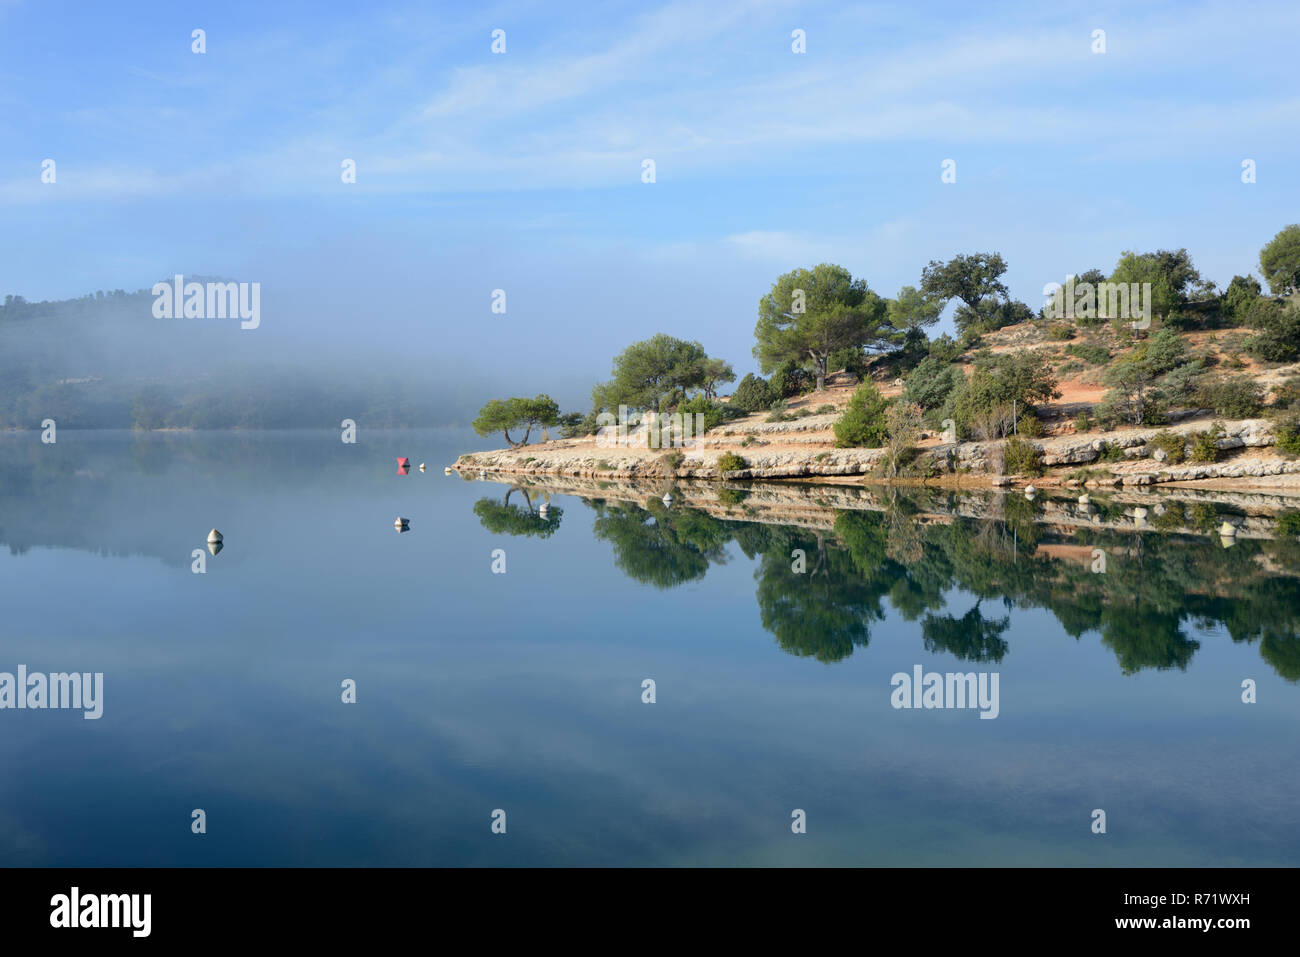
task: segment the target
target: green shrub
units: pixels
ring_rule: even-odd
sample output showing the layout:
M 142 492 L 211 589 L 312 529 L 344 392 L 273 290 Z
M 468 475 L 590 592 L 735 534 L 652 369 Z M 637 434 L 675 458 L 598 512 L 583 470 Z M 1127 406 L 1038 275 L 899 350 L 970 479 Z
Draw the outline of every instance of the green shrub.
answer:
M 771 376 L 770 384 L 774 394 L 774 399 L 795 397 L 813 390 L 816 384 L 814 378 L 804 369 L 791 360 L 787 360 L 778 366 Z
M 1074 334 L 1074 327 L 1070 324 L 1066 322 L 1054 322 L 1049 325 L 1047 329 L 1048 338 L 1058 341 L 1064 341 L 1073 338 Z
M 1083 363 L 1073 359 L 1059 365 L 1056 369 L 1056 373 L 1059 378 L 1069 378 L 1083 371 L 1086 367 Z
M 1199 380 L 1197 388 L 1198 399 L 1201 405 L 1212 409 L 1216 414 L 1230 418 L 1248 418 L 1259 414 L 1263 406 L 1265 396 L 1263 390 L 1255 379 L 1246 375 L 1231 376 L 1207 376 Z
M 1198 463 L 1212 463 L 1218 461 L 1220 453 L 1215 441 L 1224 434 L 1223 426 L 1216 422 L 1209 431 L 1198 434 L 1193 440 L 1189 456 L 1191 461 Z
M 729 405 L 743 413 L 750 413 L 769 408 L 778 395 L 767 381 L 750 373 L 743 378 L 730 398 Z
M 1090 431 L 1096 426 L 1096 422 L 1090 412 L 1086 410 L 1077 415 L 1074 421 L 1074 427 L 1077 432 L 1086 432 Z
M 1166 328 L 1160 330 L 1139 347 L 1144 362 L 1153 375 L 1162 375 L 1173 370 L 1188 361 L 1185 339 L 1172 329 Z
M 985 352 L 975 357 L 973 374 L 968 380 L 964 378 L 953 391 L 942 409 L 930 419 L 949 417 L 956 423 L 958 434 L 964 436 L 972 434 L 988 439 L 1001 438 L 1009 434 L 1015 421 L 1012 415 L 1013 403 L 1018 412 L 1032 413 L 1037 403 L 1061 396 L 1051 366 L 1037 356 L 1024 352 L 995 355 Z
M 717 468 L 720 472 L 730 472 L 745 469 L 748 465 L 744 458 L 732 452 L 728 452 L 720 456 L 717 462 Z
M 1043 474 L 1044 468 L 1040 460 L 1038 451 L 1031 443 L 1016 437 L 1007 440 L 1004 449 L 1004 466 L 1006 473 L 1030 476 L 1038 476 Z
M 574 438 L 594 434 L 598 430 L 597 419 L 598 412 L 593 411 L 584 415 L 574 412 L 560 417 L 560 434 L 562 438 Z
M 730 418 L 738 416 L 739 410 L 729 408 L 708 398 L 701 393 L 691 399 L 678 405 L 676 411 L 684 417 L 703 414 L 704 432 L 715 428 Z M 691 428 L 694 429 L 694 419 L 691 418 Z
M 1267 361 L 1292 362 L 1300 358 L 1300 307 L 1293 303 L 1284 305 L 1280 300 L 1258 299 L 1250 311 L 1249 324 L 1257 330 L 1257 334 L 1245 346 L 1252 355 Z
M 1149 439 L 1146 443 L 1149 449 L 1160 449 L 1166 453 L 1166 461 L 1170 464 L 1180 464 L 1185 460 L 1186 452 L 1186 439 L 1181 435 L 1166 431 L 1162 431 Z
M 1067 354 L 1076 357 L 1094 365 L 1102 365 L 1109 361 L 1110 352 L 1106 347 L 1090 343 L 1069 344 L 1065 350 Z
M 1041 437 L 1043 433 L 1043 428 L 1041 420 L 1035 415 L 1031 414 L 1026 414 L 1021 416 L 1016 426 L 1016 430 L 1018 435 L 1032 438 Z
M 1110 431 L 1126 420 L 1127 412 L 1125 398 L 1115 390 L 1111 390 L 1094 409 L 1097 422 L 1101 429 Z
M 948 397 L 958 385 L 964 382 L 965 377 L 958 368 L 938 358 L 932 354 L 921 361 L 905 378 L 903 397 L 905 401 L 914 402 L 927 412 L 943 406 Z
M 978 342 L 978 336 L 974 336 L 971 342 L 966 341 L 964 335 L 962 341 L 955 340 L 949 334 L 944 333 L 930 342 L 928 348 L 928 358 L 933 358 L 938 366 L 945 366 L 959 358 L 966 349 Z
M 828 403 L 820 406 L 815 410 L 815 414 L 819 415 L 826 414 L 834 414 L 837 410 L 834 405 Z
M 1164 375 L 1159 390 L 1169 402 L 1181 406 L 1196 405 L 1199 401 L 1200 384 L 1205 371 L 1205 363 L 1203 359 L 1196 359 L 1182 364 Z
M 1283 409 L 1295 406 L 1300 406 L 1300 376 L 1291 376 L 1273 387 L 1274 405 L 1276 409 Z
M 834 425 L 835 447 L 866 447 L 877 448 L 882 446 L 887 435 L 887 429 L 885 412 L 888 402 L 873 383 L 868 381 L 859 387 L 852 396 L 844 414 Z
M 1300 412 L 1289 410 L 1275 417 L 1272 422 L 1277 448 L 1282 452 L 1293 455 L 1300 455 Z

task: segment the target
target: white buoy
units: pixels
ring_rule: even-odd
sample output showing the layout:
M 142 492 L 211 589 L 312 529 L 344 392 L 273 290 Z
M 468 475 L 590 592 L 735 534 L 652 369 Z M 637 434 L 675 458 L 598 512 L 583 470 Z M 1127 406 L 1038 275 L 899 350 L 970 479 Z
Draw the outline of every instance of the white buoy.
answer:
M 444 467 L 444 475 L 449 475 L 453 474 L 453 469 L 450 467 Z
M 418 471 L 422 472 L 426 471 L 426 467 L 425 463 L 421 462 L 418 467 Z
M 400 531 L 407 530 L 409 527 L 409 519 L 400 516 L 395 519 L 394 527 Z
M 1226 538 L 1235 538 L 1237 531 L 1236 527 L 1228 522 L 1226 521 L 1221 524 L 1219 531 L 1220 536 Z
M 207 543 L 219 543 L 223 542 L 223 535 L 215 528 L 209 531 L 207 539 Z
M 673 503 L 673 498 L 670 493 L 666 493 L 663 497 L 662 501 L 664 505 L 670 507 Z
M 539 517 L 544 520 L 548 518 L 549 510 L 549 503 L 542 503 L 539 507 L 538 511 Z
M 1090 498 L 1088 494 L 1084 494 L 1079 496 L 1078 500 L 1078 504 L 1085 506 L 1090 505 Z
M 487 479 L 487 472 L 485 469 L 481 469 L 479 475 L 480 479 Z
M 1036 491 L 1035 486 L 1029 485 L 1024 488 L 1024 494 L 1026 498 L 1031 500 L 1036 496 Z

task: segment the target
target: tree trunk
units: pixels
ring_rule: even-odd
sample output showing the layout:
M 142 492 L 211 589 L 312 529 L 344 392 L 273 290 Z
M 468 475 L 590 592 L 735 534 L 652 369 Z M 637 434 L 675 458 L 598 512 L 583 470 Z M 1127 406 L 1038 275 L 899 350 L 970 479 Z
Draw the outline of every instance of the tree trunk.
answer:
M 820 392 L 824 390 L 826 371 L 826 367 L 828 356 L 820 356 L 813 354 L 816 365 L 816 391 Z

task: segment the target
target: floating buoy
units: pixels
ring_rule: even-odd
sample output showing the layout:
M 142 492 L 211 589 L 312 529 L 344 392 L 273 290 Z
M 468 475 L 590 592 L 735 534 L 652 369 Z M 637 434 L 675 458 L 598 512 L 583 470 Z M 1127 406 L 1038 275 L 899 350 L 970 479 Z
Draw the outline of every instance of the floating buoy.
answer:
M 444 475 L 449 475 L 453 474 L 453 469 L 450 467 L 444 467 Z
M 1078 504 L 1085 506 L 1090 505 L 1090 498 L 1087 494 L 1079 495 Z
M 423 462 L 419 464 L 418 469 L 421 473 L 426 471 L 426 466 Z
M 479 475 L 479 479 L 487 479 L 487 472 L 485 469 L 481 469 Z
M 219 543 L 223 542 L 223 535 L 215 528 L 209 531 L 207 539 L 208 543 Z
M 1133 516 L 1136 524 L 1141 524 L 1145 522 L 1148 516 L 1148 509 L 1141 507 L 1134 508 Z
M 207 546 L 210 553 L 215 556 L 223 549 L 223 544 L 219 541 L 215 542 L 209 542 Z
M 670 507 L 673 503 L 673 498 L 670 493 L 666 493 L 663 497 L 662 501 L 664 505 Z
M 544 520 L 548 518 L 549 510 L 549 503 L 542 503 L 539 507 L 538 511 L 539 517 Z
M 404 468 L 409 468 L 409 458 L 405 457 L 398 457 L 397 460 L 398 466 Z
M 1236 527 L 1228 522 L 1226 521 L 1221 524 L 1219 531 L 1220 536 L 1226 538 L 1235 538 L 1237 531 Z
M 409 531 L 409 519 L 399 516 L 394 520 L 394 528 L 399 532 Z

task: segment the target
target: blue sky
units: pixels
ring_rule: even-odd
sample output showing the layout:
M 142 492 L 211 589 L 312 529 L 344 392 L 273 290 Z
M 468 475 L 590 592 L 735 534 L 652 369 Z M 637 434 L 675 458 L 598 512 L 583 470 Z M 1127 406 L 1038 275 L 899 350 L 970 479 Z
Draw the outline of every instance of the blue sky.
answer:
M 1037 307 L 1044 284 L 1090 267 L 1110 268 L 1123 250 L 1186 246 L 1205 275 L 1225 285 L 1234 273 L 1256 270 L 1259 246 L 1300 215 L 1300 95 L 1293 46 L 1300 29 L 1300 5 L 1289 3 L 820 4 L 764 2 L 637 4 L 70 3 L 0 0 L 0 291 L 35 299 L 73 296 L 100 288 L 140 288 L 176 271 L 262 282 L 264 331 L 316 344 L 382 343 L 505 376 L 518 393 L 548 389 L 576 401 L 626 343 L 659 331 L 695 339 L 747 372 L 758 300 L 782 271 L 838 261 L 885 296 L 917 281 L 924 264 L 962 252 L 1001 251 L 1013 295 Z M 507 315 L 490 314 L 492 289 L 507 290 Z M 43 159 L 57 161 L 57 183 L 40 182 Z M 357 183 L 340 182 L 342 160 L 356 160 Z M 207 53 L 190 52 L 193 29 L 206 30 Z M 1256 160 L 1257 183 L 1240 182 L 1244 158 Z M 792 30 L 806 31 L 807 53 L 791 53 Z M 941 162 L 956 160 L 957 182 L 940 182 Z M 506 31 L 506 54 L 491 53 L 493 29 Z M 1106 30 L 1106 53 L 1091 53 L 1093 29 Z M 656 183 L 640 182 L 644 158 L 656 161 Z

